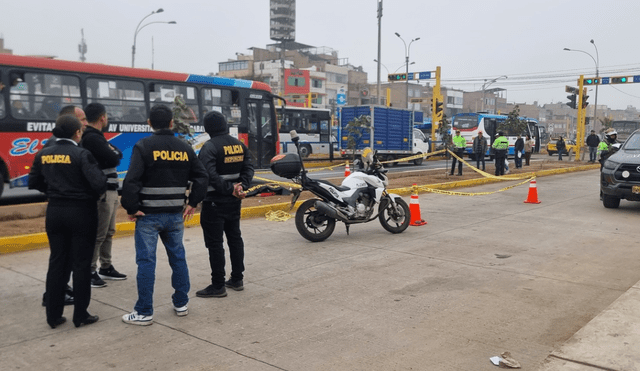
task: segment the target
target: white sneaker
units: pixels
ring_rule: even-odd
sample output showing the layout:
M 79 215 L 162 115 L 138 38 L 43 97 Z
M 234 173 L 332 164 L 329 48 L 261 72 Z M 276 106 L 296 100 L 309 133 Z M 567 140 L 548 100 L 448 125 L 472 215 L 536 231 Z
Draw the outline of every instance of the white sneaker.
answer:
M 187 305 L 185 305 L 181 307 L 175 307 L 174 305 L 174 310 L 177 316 L 184 316 L 188 315 L 188 310 Z
M 131 313 L 123 315 L 122 319 L 125 323 L 134 325 L 145 326 L 153 324 L 153 316 L 147 316 L 138 314 L 136 310 Z

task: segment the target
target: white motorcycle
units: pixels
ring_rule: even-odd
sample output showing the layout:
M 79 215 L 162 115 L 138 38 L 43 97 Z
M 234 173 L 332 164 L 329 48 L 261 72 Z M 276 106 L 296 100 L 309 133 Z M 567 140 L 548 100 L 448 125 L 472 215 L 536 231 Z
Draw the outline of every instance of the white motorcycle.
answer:
M 298 154 L 290 153 L 276 156 L 271 161 L 271 169 L 276 175 L 289 179 L 302 186 L 301 189 L 293 190 L 292 205 L 296 202 L 301 192 L 306 190 L 312 192 L 317 198 L 306 200 L 297 210 L 295 220 L 297 230 L 306 239 L 313 242 L 318 242 L 326 239 L 333 233 L 337 219 L 344 223 L 348 234 L 350 224 L 365 223 L 378 218 L 383 228 L 392 233 L 400 233 L 407 229 L 410 223 L 410 210 L 408 205 L 399 195 L 391 194 L 386 191 L 388 184 L 387 172 L 377 158 L 376 153 L 369 148 L 364 149 L 362 156 L 362 169 L 356 170 L 343 180 L 341 186 L 336 186 L 325 180 L 316 180 L 308 177 L 299 153 L 300 149 L 298 136 L 294 129 L 291 133 L 291 139 L 298 150 Z M 375 215 L 376 205 L 378 211 Z

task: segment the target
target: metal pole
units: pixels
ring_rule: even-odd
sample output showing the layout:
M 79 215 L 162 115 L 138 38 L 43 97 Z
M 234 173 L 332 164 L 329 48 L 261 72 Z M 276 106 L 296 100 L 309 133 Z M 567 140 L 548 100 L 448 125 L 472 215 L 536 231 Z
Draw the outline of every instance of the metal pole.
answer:
M 157 10 L 152 12 L 143 18 L 142 19 L 137 26 L 134 33 L 134 40 L 132 48 L 132 67 L 134 67 L 135 55 L 135 49 L 137 33 L 139 32 L 140 26 L 145 19 L 154 14 L 163 12 L 163 11 L 162 7 Z
M 381 28 L 381 24 L 383 5 L 383 0 L 379 0 L 378 5 L 378 49 L 377 62 L 378 60 L 377 69 L 377 91 L 376 95 L 377 99 L 376 103 L 381 104 L 380 92 L 381 82 Z
M 598 96 L 599 74 L 599 56 L 597 47 L 593 39 L 590 40 L 596 50 L 597 59 L 596 64 L 596 78 L 598 81 L 595 88 L 595 98 L 594 107 L 593 124 L 592 128 L 595 130 L 599 131 L 597 120 L 597 106 Z

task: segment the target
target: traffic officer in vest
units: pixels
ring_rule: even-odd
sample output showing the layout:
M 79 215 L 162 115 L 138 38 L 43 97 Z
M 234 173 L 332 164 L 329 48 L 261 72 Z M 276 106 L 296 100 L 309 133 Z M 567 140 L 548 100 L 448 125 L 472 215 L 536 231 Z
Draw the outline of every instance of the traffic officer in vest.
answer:
M 254 172 L 247 147 L 237 139 L 229 135 L 228 125 L 224 115 L 216 111 L 211 111 L 204 116 L 204 130 L 210 135 L 211 139 L 204 143 L 199 156 L 209 175 L 209 186 L 202 207 L 200 222 L 203 230 L 204 240 L 209 253 L 209 259 L 211 270 L 211 285 L 195 293 L 199 297 L 227 297 L 226 287 L 238 291 L 243 290 L 244 254 L 244 245 L 240 229 L 241 201 L 245 196 L 245 190 L 249 188 Z M 225 254 L 223 246 L 223 232 L 226 236 L 231 264 L 230 278 L 225 283 Z
M 30 189 L 37 189 L 46 194 L 48 198 L 48 206 L 46 210 L 46 231 L 51 252 L 46 280 L 46 312 L 47 322 L 53 329 L 67 321 L 63 315 L 65 291 L 69 277 L 69 271 L 73 271 L 74 301 L 73 321 L 76 327 L 95 323 L 99 317 L 90 315 L 87 310 L 91 299 L 90 268 L 94 249 L 98 219 L 97 212 L 97 201 L 107 188 L 107 180 L 92 154 L 87 150 L 77 145 L 82 136 L 82 124 L 74 115 L 63 115 L 57 119 L 53 134 L 56 138 L 56 144 L 43 149 L 36 155 L 29 176 L 28 185 Z
M 600 159 L 601 169 L 606 159 L 609 157 L 619 149 L 619 144 L 617 141 L 617 132 L 614 128 L 610 128 L 605 131 L 605 140 L 600 142 L 597 148 L 597 154 Z
M 198 204 L 204 199 L 208 179 L 206 171 L 190 145 L 173 135 L 173 112 L 166 106 L 161 104 L 151 108 L 148 123 L 154 130 L 153 134 L 138 141 L 133 148 L 129 168 L 123 184 L 121 204 L 126 209 L 130 219 L 135 221 L 135 246 L 136 254 L 138 299 L 134 307 L 134 311 L 121 317 L 124 323 L 144 326 L 153 324 L 153 297 L 155 277 L 157 240 L 159 236 L 164 244 L 172 271 L 171 281 L 174 292 L 171 298 L 176 316 L 186 316 L 188 312 L 187 304 L 189 299 L 190 282 L 183 241 L 184 229 L 184 220 L 188 220 L 193 214 Z M 188 196 L 185 196 L 190 183 L 191 188 Z
M 463 157 L 466 146 L 466 139 L 460 135 L 460 130 L 455 130 L 455 136 L 452 137 L 453 149 L 455 155 L 461 158 Z M 462 162 L 458 160 L 454 157 L 452 157 L 452 163 L 450 175 L 454 175 L 454 173 L 456 162 L 458 163 L 458 176 L 462 176 Z
M 498 132 L 497 137 L 493 143 L 492 148 L 494 149 L 495 163 L 495 175 L 498 176 L 504 175 L 505 169 L 505 162 L 509 145 L 508 140 L 505 136 L 503 132 Z

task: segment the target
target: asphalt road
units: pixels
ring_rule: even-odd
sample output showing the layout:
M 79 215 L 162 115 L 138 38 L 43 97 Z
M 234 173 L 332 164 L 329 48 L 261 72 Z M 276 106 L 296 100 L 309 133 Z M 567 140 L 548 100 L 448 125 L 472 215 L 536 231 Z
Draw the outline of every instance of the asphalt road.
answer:
M 387 232 L 376 222 L 352 226 L 349 236 L 340 224 L 330 238 L 321 243 L 310 243 L 297 234 L 293 220 L 277 223 L 258 218 L 241 221 L 245 247 L 245 290 L 222 298 L 204 299 L 195 297 L 195 292 L 210 283 L 210 269 L 200 227 L 188 228 L 184 236 L 191 279 L 189 316 L 176 317 L 171 306 L 170 270 L 163 247 L 159 247 L 155 289 L 154 325 L 146 328 L 122 324 L 120 316 L 131 311 L 136 299 L 136 268 L 133 236 L 114 240 L 113 264 L 130 279 L 110 282 L 107 288 L 93 289 L 90 313 L 101 316 L 97 324 L 76 329 L 69 323 L 52 330 L 47 326 L 41 304 L 48 254 L 47 249 L 4 255 L 0 261 L 0 280 L 13 283 L 2 287 L 0 357 L 3 369 L 162 370 L 292 371 L 423 370 L 497 370 L 488 358 L 509 351 L 525 370 L 538 370 L 549 355 L 640 280 L 639 218 L 640 204 L 623 200 L 619 209 L 605 209 L 598 197 L 598 170 L 537 178 L 538 205 L 524 203 L 530 190 L 526 185 L 502 192 L 471 196 L 420 194 L 421 215 L 429 224 L 394 235 Z M 468 192 L 494 192 L 505 185 L 493 184 L 464 189 Z

